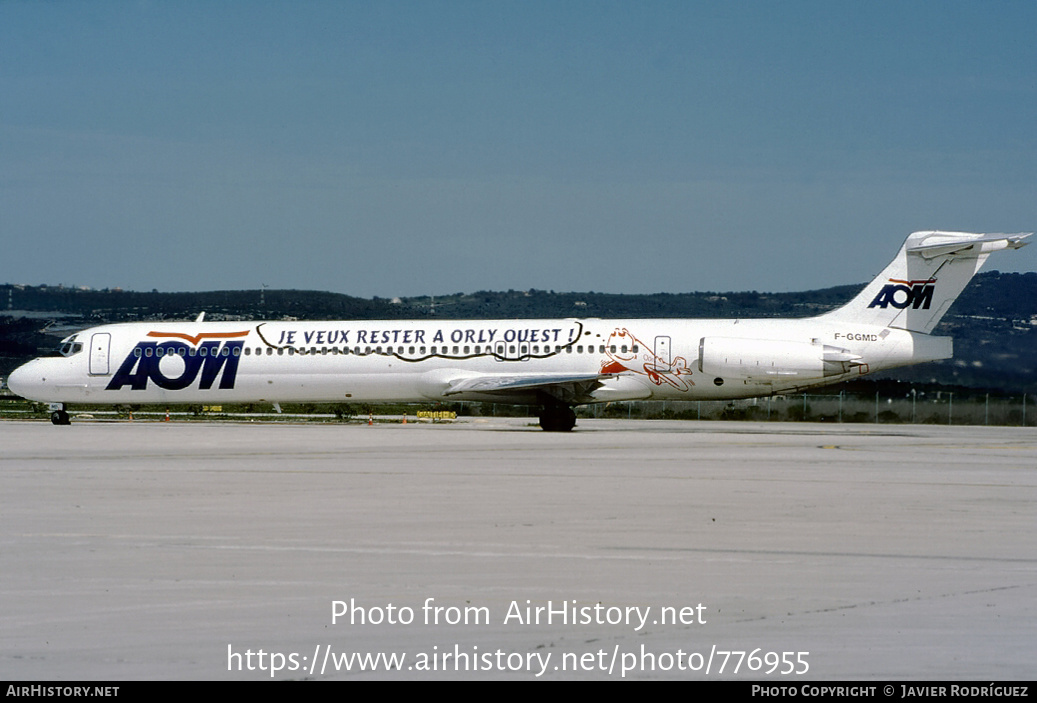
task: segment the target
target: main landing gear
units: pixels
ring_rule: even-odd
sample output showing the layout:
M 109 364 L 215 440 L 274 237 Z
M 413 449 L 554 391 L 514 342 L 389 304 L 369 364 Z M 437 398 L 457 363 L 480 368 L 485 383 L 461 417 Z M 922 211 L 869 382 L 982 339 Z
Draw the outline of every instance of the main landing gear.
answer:
M 553 432 L 567 432 L 572 430 L 576 423 L 576 416 L 573 408 L 567 405 L 551 404 L 542 406 L 539 417 L 539 424 L 543 430 Z
M 49 407 L 51 411 L 50 415 L 52 424 L 57 425 L 70 425 L 70 417 L 63 404 L 53 404 Z

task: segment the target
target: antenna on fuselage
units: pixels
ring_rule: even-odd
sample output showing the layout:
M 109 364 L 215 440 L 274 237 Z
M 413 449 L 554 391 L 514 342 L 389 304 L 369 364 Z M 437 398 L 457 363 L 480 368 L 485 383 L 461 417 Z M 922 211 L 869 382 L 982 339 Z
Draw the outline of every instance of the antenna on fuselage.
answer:
M 198 316 L 195 321 L 197 323 L 204 322 L 205 314 L 203 310 Z

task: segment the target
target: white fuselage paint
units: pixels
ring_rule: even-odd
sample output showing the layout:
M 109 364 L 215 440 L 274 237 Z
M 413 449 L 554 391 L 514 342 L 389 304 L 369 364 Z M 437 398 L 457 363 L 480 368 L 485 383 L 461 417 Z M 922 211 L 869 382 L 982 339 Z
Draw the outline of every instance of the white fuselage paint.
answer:
M 152 403 L 456 401 L 461 400 L 536 403 L 536 392 L 466 392 L 444 395 L 454 380 L 483 376 L 605 373 L 601 387 L 581 402 L 645 399 L 687 400 L 748 398 L 827 384 L 886 368 L 951 357 L 951 340 L 880 326 L 808 318 L 794 320 L 582 319 L 548 320 L 242 322 L 127 323 L 88 329 L 76 337 L 89 346 L 84 354 L 36 359 L 19 368 L 8 380 L 13 391 L 37 401 L 123 404 Z M 753 370 L 731 359 L 725 373 L 701 364 L 702 339 L 734 340 L 748 349 L 769 342 L 792 343 L 809 354 L 835 348 L 856 362 L 823 374 L 781 365 Z M 221 386 L 232 364 L 229 358 L 201 361 L 182 357 L 207 346 L 218 353 L 232 342 L 236 365 L 230 388 Z M 183 388 L 163 388 L 144 368 L 157 368 L 158 377 L 186 383 Z

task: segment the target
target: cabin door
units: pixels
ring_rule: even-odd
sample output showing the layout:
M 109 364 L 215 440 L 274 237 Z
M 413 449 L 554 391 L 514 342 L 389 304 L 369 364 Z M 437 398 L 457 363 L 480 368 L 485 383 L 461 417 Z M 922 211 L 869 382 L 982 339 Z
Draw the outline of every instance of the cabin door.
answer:
M 109 360 L 109 355 L 111 335 L 108 333 L 96 333 L 91 336 L 89 363 L 89 373 L 92 375 L 110 375 Z
M 671 338 L 668 336 L 655 336 L 654 355 L 654 366 L 656 371 L 660 373 L 667 373 L 671 371 Z

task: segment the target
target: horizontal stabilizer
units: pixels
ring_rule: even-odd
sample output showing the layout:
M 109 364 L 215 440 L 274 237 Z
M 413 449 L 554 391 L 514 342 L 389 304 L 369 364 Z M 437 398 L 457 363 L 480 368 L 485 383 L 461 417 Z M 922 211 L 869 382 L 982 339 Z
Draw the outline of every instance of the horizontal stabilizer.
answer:
M 1018 249 L 1027 244 L 1024 240 L 1032 235 L 1032 233 L 1000 234 L 989 234 L 975 235 L 964 233 L 934 232 L 920 244 L 907 246 L 907 252 L 929 259 L 939 256 L 958 257 L 975 257 L 1004 249 Z

